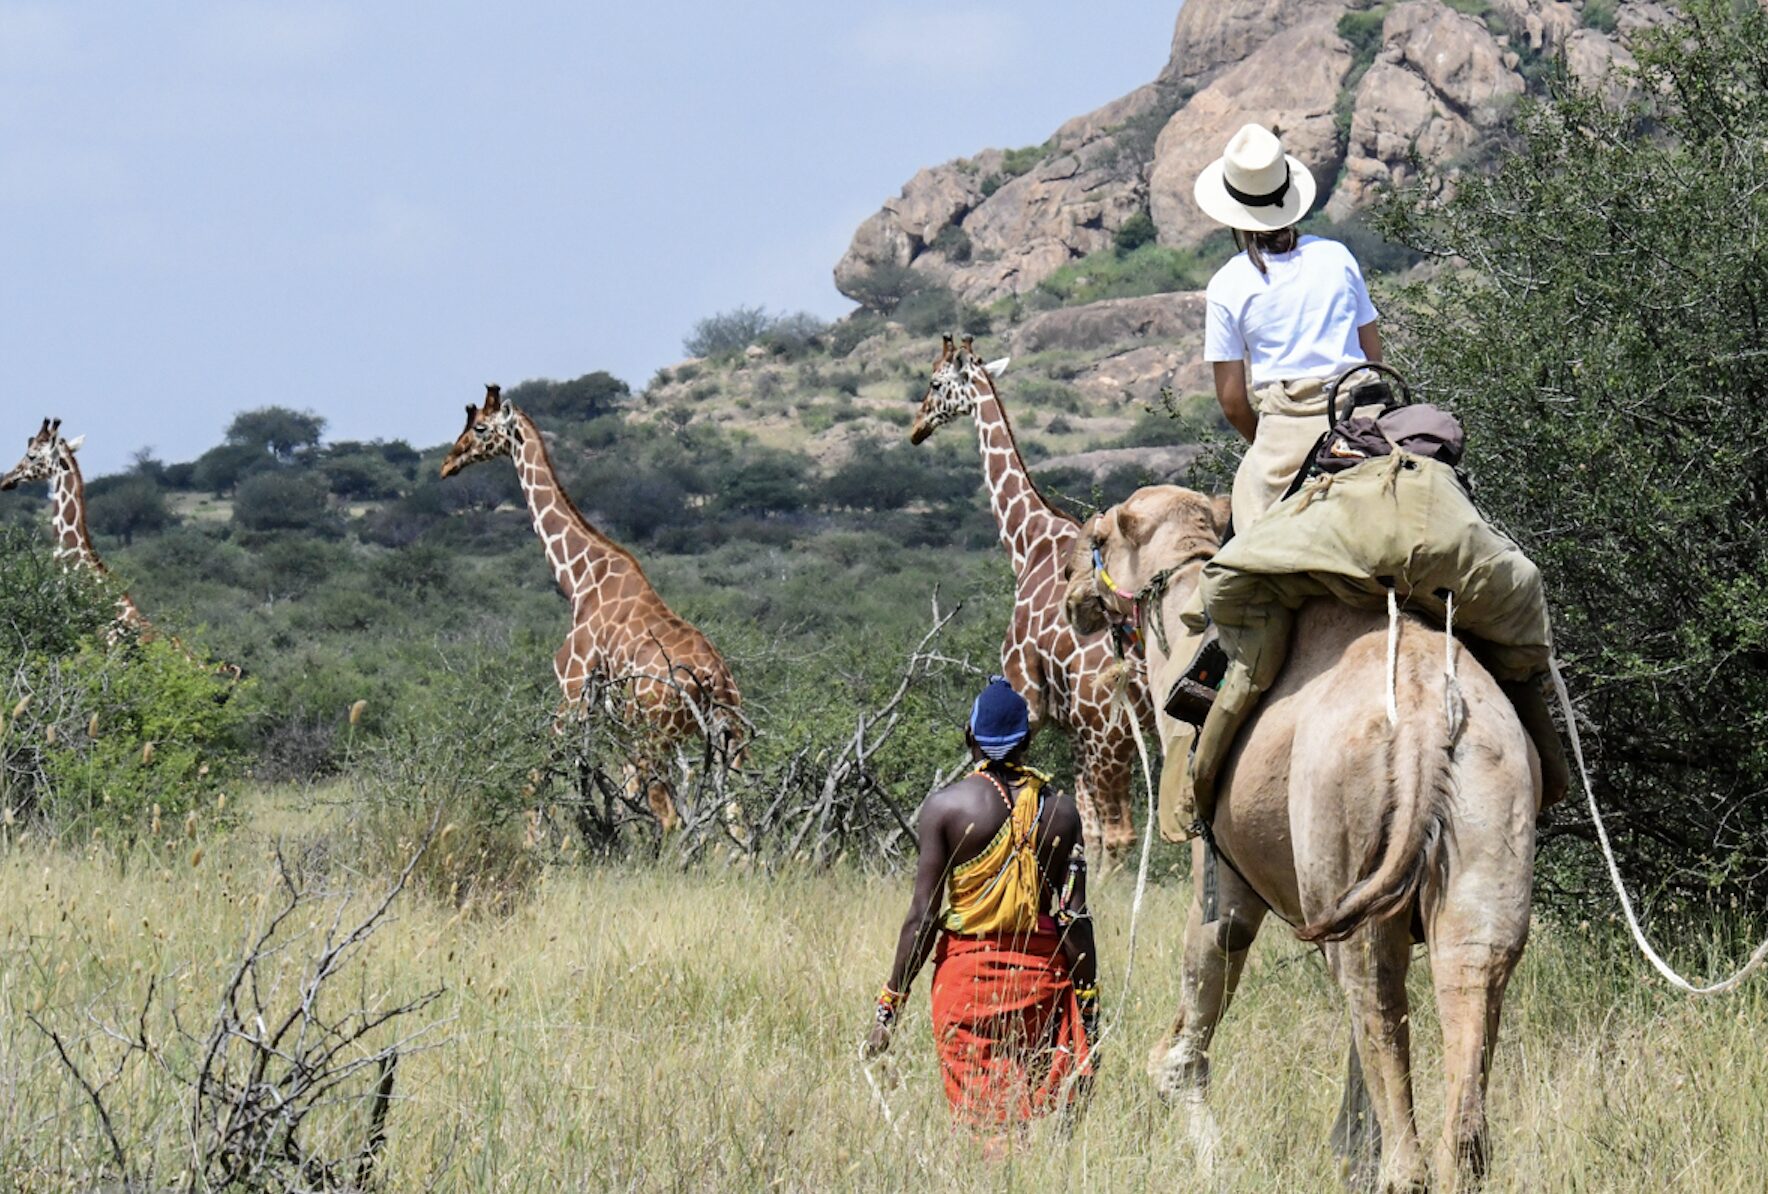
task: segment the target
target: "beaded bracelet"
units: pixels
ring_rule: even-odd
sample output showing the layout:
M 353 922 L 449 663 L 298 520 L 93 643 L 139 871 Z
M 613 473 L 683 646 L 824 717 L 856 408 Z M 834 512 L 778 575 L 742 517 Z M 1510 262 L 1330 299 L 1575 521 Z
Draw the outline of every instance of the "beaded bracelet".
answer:
M 879 1027 L 890 1028 L 897 1018 L 897 1008 L 907 996 L 907 992 L 896 992 L 886 985 L 881 988 L 877 1001 L 876 1018 Z
M 1099 998 L 1099 989 L 1096 984 L 1090 987 L 1075 987 L 1075 994 L 1078 1001 L 1083 1004 L 1096 1003 Z

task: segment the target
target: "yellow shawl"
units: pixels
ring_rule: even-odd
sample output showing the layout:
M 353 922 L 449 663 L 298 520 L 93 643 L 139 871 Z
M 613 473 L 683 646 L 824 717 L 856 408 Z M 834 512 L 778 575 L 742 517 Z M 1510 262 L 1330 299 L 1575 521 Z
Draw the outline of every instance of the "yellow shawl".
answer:
M 1042 803 L 1041 792 L 1049 777 L 1028 769 L 1021 769 L 1022 786 L 1014 802 L 1011 815 L 981 854 L 953 869 L 948 879 L 949 903 L 943 926 L 951 932 L 969 936 L 1031 932 L 1037 929 L 1041 878 L 1036 857 L 1035 836 Z

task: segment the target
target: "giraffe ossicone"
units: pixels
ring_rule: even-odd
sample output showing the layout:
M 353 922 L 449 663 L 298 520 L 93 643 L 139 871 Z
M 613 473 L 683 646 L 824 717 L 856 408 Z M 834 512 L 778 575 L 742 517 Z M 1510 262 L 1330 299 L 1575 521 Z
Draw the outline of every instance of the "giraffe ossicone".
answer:
M 978 433 L 984 480 L 1002 544 L 1009 554 L 1015 578 L 1014 608 L 1002 647 L 1002 672 L 1030 706 L 1034 733 L 1047 721 L 1069 734 L 1076 758 L 1075 789 L 1090 847 L 1102 846 L 1108 858 L 1118 858 L 1134 844 L 1129 800 L 1136 752 L 1129 717 L 1152 724 L 1152 707 L 1140 668 L 1121 669 L 1105 635 L 1077 636 L 1063 614 L 1063 566 L 1081 530 L 1078 522 L 1048 504 L 1036 487 L 1020 453 L 994 380 L 1006 366 L 1007 358 L 986 365 L 976 356 L 972 336 L 958 341 L 947 334 L 908 438 L 918 445 L 943 426 L 968 414 Z M 1119 676 L 1126 684 L 1121 709 L 1116 698 Z

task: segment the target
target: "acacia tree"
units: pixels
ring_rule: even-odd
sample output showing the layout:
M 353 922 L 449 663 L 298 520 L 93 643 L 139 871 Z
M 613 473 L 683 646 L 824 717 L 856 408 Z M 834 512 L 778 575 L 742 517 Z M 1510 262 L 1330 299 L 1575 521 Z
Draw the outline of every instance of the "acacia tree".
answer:
M 1378 218 L 1386 234 L 1444 263 L 1444 269 L 1394 295 L 1399 358 L 1427 392 L 1465 420 L 1478 501 L 1544 568 L 1560 658 L 1567 665 L 1596 765 L 1596 797 L 1613 818 L 1628 877 L 1644 888 L 1730 896 L 1768 893 L 1768 436 L 1761 425 L 1768 386 L 1768 190 L 1761 181 L 1762 146 L 1768 143 L 1768 18 L 1755 2 L 1691 0 L 1676 24 L 1639 39 L 1628 95 L 1618 100 L 1562 83 L 1543 101 L 1522 104 L 1491 169 L 1457 177 L 1452 199 L 1435 202 L 1432 181 L 1391 196 Z M 1590 833 L 1580 802 L 1570 801 L 1546 825 L 1548 877 L 1567 878 L 1593 854 L 1555 848 Z

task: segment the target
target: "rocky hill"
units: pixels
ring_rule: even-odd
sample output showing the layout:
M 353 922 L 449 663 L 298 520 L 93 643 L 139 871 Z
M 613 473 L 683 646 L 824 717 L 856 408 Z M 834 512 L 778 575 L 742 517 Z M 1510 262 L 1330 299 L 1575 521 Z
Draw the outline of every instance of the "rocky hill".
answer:
M 1542 82 L 1559 61 L 1581 80 L 1602 81 L 1639 29 L 1668 19 L 1663 5 L 1625 0 L 1187 0 L 1178 16 L 1169 62 L 1157 79 L 1096 111 L 1069 120 L 1039 147 L 983 152 L 922 170 L 860 227 L 834 273 L 838 287 L 864 304 L 875 299 L 884 275 L 949 292 L 944 314 L 858 312 L 807 354 L 788 356 L 763 350 L 663 369 L 642 396 L 638 419 L 716 424 L 786 450 L 805 451 L 826 470 L 904 436 L 944 330 L 978 331 L 986 354 L 1014 358 L 1001 389 L 1033 465 L 1078 484 L 1178 479 L 1193 455 L 1170 446 L 1180 430 L 1151 410 L 1166 387 L 1208 412 L 1209 371 L 1202 361 L 1203 282 L 1230 250 L 1190 198 L 1194 176 L 1247 120 L 1275 126 L 1321 182 L 1316 218 L 1346 236 L 1381 183 L 1404 180 L 1413 153 L 1449 166 L 1472 159 L 1511 103 Z M 1380 243 L 1364 230 L 1358 250 L 1371 274 L 1403 266 L 1368 252 Z
M 1582 81 L 1600 81 L 1615 61 L 1628 61 L 1627 41 L 1636 30 L 1667 19 L 1664 5 L 1630 0 L 1349 0 L 1188 0 L 1178 14 L 1169 62 L 1158 78 L 1104 107 L 1066 122 L 1041 146 L 989 151 L 921 170 L 858 229 L 834 276 L 840 290 L 860 300 L 865 275 L 880 267 L 908 267 L 938 279 L 978 307 L 1030 292 L 1066 265 L 1109 249 L 1120 230 L 1139 218 L 1151 219 L 1160 245 L 1191 248 L 1215 231 L 1190 199 L 1193 179 L 1240 125 L 1254 120 L 1279 129 L 1288 146 L 1317 175 L 1327 216 L 1343 221 L 1367 203 L 1379 182 L 1404 178 L 1411 152 L 1449 164 L 1475 150 L 1484 131 L 1558 59 Z

